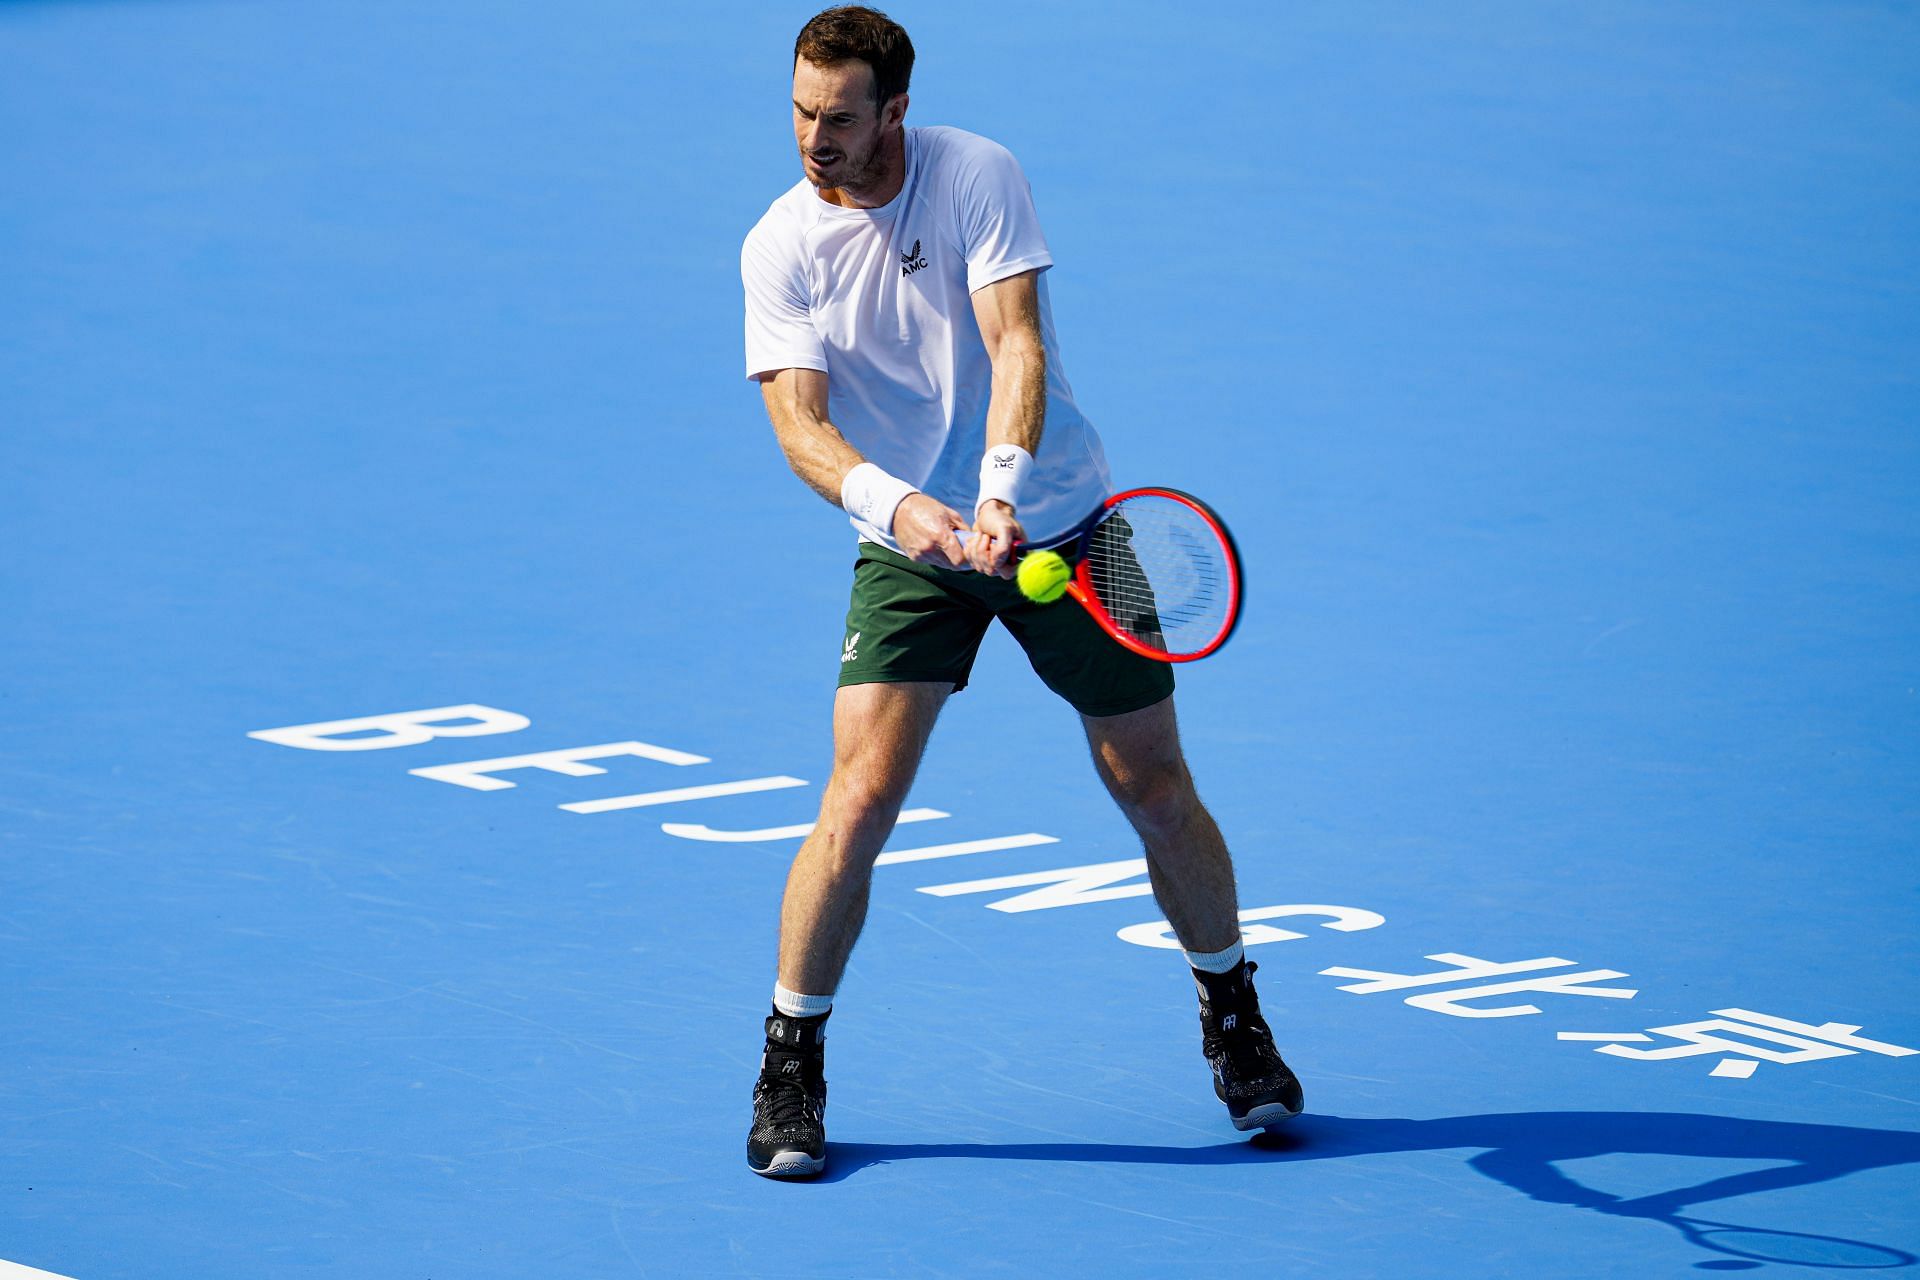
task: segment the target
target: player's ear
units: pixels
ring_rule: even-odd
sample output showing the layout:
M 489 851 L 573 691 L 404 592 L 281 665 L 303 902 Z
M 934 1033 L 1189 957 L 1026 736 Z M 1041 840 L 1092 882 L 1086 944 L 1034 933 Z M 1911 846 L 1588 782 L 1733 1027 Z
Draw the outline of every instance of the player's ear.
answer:
M 902 92 L 889 99 L 882 110 L 882 123 L 884 128 L 891 129 L 901 125 L 907 112 L 909 101 L 909 94 Z

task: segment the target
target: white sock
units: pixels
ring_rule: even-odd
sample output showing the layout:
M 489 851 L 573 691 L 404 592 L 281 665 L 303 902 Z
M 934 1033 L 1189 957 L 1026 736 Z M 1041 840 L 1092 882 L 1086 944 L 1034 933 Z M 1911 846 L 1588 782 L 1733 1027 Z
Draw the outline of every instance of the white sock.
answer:
M 813 1017 L 828 1013 L 831 1009 L 833 999 L 831 995 L 822 996 L 806 995 L 791 991 L 776 981 L 773 998 L 773 1007 L 782 1015 L 796 1018 Z
M 1189 950 L 1184 953 L 1189 963 L 1194 969 L 1210 973 L 1223 974 L 1235 970 L 1243 960 L 1244 952 L 1242 940 L 1237 937 L 1229 947 L 1213 953 L 1197 953 Z

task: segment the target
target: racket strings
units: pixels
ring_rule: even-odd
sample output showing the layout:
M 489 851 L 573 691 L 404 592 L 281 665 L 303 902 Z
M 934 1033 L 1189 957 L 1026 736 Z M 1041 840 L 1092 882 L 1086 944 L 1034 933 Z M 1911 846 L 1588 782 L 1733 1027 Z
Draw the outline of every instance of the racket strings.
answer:
M 1229 554 L 1220 537 L 1200 513 L 1182 503 L 1154 494 L 1123 501 L 1090 535 L 1083 554 L 1094 595 L 1120 630 L 1147 647 L 1175 654 L 1194 653 L 1206 648 L 1229 625 L 1233 591 Z

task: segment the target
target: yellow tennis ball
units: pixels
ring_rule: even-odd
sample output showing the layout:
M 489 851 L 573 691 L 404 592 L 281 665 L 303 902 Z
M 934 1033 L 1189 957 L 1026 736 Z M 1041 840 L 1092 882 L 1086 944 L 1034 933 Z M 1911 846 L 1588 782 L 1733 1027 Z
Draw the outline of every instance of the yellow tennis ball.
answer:
M 1030 553 L 1021 560 L 1017 569 L 1016 582 L 1023 595 L 1032 602 L 1045 604 L 1056 601 L 1065 593 L 1067 585 L 1073 575 L 1072 570 L 1059 554 L 1050 550 L 1041 550 Z

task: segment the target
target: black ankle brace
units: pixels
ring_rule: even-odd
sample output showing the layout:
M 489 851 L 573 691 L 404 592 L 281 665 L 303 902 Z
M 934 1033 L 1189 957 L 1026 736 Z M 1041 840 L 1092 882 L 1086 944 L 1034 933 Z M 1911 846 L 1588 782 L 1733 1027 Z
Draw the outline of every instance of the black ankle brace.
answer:
M 831 1009 L 826 1013 L 804 1017 L 794 1017 L 780 1013 L 777 1009 L 765 1020 L 766 1041 L 769 1047 L 804 1054 L 819 1054 L 824 1042 L 824 1026 L 831 1014 Z
M 1193 973 L 1201 1002 L 1210 1006 L 1236 1007 L 1253 1000 L 1251 977 L 1257 966 L 1251 961 L 1242 960 L 1236 967 L 1222 974 L 1195 969 Z

